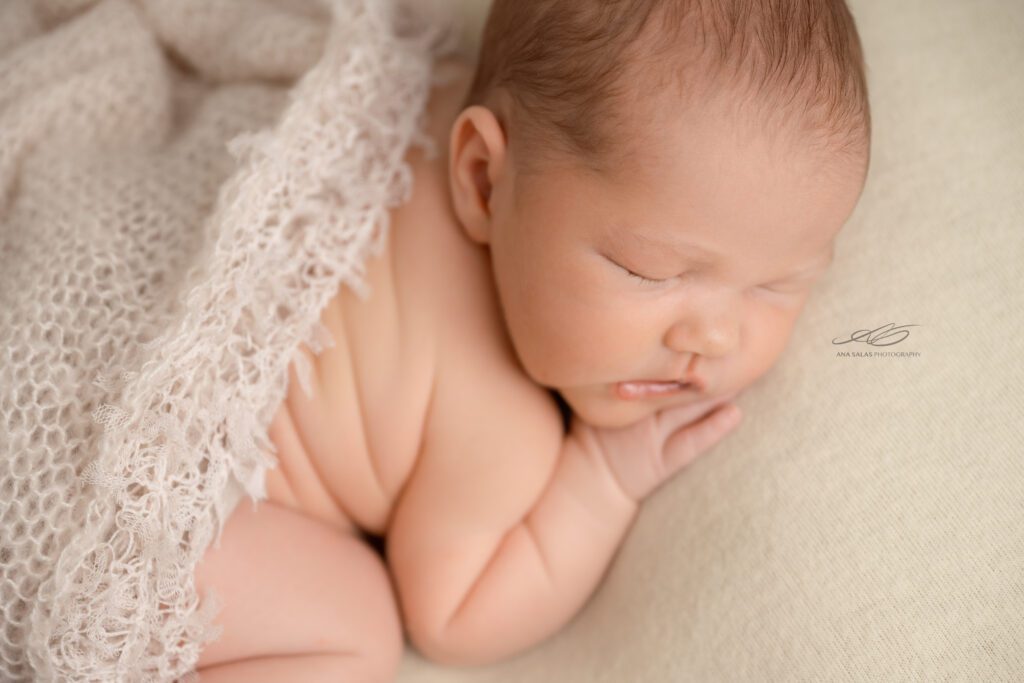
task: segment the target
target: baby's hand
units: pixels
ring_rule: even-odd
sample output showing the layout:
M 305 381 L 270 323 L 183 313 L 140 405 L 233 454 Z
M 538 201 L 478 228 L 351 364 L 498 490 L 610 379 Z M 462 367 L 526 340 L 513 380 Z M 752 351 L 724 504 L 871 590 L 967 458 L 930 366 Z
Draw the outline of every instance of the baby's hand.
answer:
M 615 429 L 593 427 L 583 422 L 574 414 L 571 428 L 586 446 L 593 447 L 601 456 L 625 493 L 638 503 L 667 480 L 719 441 L 738 425 L 742 416 L 738 407 L 730 402 L 739 392 L 730 395 L 687 405 L 667 408 L 630 426 Z

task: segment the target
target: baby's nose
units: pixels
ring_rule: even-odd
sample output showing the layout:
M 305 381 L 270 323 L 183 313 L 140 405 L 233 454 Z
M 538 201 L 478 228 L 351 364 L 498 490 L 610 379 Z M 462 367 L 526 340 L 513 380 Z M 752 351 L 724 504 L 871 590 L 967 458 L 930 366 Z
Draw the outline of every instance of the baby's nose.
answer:
M 679 353 L 692 353 L 711 358 L 725 356 L 735 351 L 739 341 L 739 323 L 733 316 L 727 314 L 691 316 L 678 320 L 668 331 L 665 338 L 665 346 Z

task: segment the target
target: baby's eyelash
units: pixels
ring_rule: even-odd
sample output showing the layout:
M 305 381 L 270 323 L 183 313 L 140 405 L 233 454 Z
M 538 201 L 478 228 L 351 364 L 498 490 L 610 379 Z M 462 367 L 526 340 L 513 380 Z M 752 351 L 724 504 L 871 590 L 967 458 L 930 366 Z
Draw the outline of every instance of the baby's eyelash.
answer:
M 653 279 L 645 277 L 639 274 L 632 271 L 624 266 L 619 265 L 622 269 L 626 271 L 628 275 L 641 281 L 645 283 L 657 284 L 665 281 L 662 279 Z
M 622 270 L 630 277 L 637 280 L 646 285 L 657 285 L 667 283 L 676 280 L 682 280 L 690 275 L 690 271 L 686 270 L 677 273 L 670 277 L 664 278 L 653 278 L 647 277 L 636 272 L 627 267 L 610 256 L 605 255 L 604 258 L 614 266 Z
M 761 285 L 761 288 L 770 291 L 781 294 L 785 294 L 801 292 L 805 289 L 807 283 L 799 281 L 791 281 L 787 282 L 778 282 L 765 285 Z

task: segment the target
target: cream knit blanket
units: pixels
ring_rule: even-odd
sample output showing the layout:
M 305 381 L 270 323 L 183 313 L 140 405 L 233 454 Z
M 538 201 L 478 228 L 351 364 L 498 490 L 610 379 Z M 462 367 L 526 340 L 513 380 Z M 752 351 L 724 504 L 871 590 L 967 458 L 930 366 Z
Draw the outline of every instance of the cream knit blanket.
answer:
M 203 644 L 218 636 L 216 595 L 196 595 L 194 566 L 219 533 L 240 491 L 262 500 L 264 471 L 276 461 L 265 431 L 287 388 L 287 367 L 301 341 L 317 352 L 331 343 L 318 314 L 343 283 L 367 297 L 362 261 L 384 245 L 390 208 L 409 198 L 412 176 L 402 157 L 412 143 L 432 150 L 423 113 L 436 59 L 456 47 L 457 18 L 382 0 L 1 0 L 0 5 L 0 681 L 166 681 L 189 678 Z

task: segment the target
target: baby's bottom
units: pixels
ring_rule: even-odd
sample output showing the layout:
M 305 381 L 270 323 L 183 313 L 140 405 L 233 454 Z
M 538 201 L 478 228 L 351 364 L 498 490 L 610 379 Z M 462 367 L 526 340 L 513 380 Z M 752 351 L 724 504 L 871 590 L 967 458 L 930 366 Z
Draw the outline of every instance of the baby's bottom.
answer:
M 361 539 L 270 501 L 259 501 L 254 511 L 251 499 L 239 501 L 224 527 L 220 548 L 209 547 L 196 568 L 196 586 L 201 598 L 209 587 L 215 589 L 224 602 L 213 623 L 224 625 L 220 637 L 203 648 L 196 668 L 200 683 L 279 681 L 392 681 L 396 676 L 404 645 L 402 627 L 390 579 L 382 559 Z

